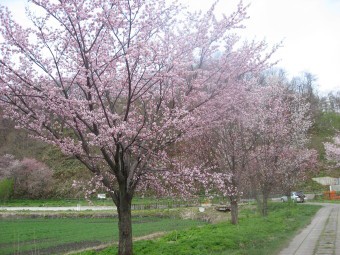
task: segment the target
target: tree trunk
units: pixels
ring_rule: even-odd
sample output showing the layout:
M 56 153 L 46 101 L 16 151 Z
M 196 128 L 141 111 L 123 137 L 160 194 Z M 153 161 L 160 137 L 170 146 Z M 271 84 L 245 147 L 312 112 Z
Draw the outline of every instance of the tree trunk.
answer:
M 267 195 L 264 193 L 257 195 L 256 199 L 257 203 L 258 210 L 261 214 L 263 216 L 267 216 L 268 214 L 268 195 Z
M 238 223 L 238 204 L 237 200 L 231 200 L 231 222 L 232 224 L 237 225 Z
M 119 238 L 118 255 L 132 255 L 133 253 L 132 233 L 131 210 L 131 204 L 132 196 L 130 195 L 125 191 L 120 191 L 119 198 L 117 205 L 118 216 L 119 220 L 118 224 L 119 230 Z
M 262 208 L 261 213 L 262 211 L 262 216 L 267 216 L 268 214 L 268 194 L 265 192 L 264 191 L 262 198 Z
M 291 202 L 291 191 L 286 191 L 286 193 L 285 193 L 287 197 L 287 202 Z

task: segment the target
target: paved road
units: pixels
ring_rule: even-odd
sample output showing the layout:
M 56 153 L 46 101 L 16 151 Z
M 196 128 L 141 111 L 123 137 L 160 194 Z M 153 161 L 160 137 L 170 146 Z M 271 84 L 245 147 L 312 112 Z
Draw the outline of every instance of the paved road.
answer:
M 340 255 L 340 204 L 329 204 L 319 203 L 325 207 L 320 209 L 313 219 L 310 225 L 307 226 L 303 231 L 293 238 L 288 247 L 282 250 L 279 254 L 280 255 Z
M 73 207 L 0 207 L 0 210 L 13 211 L 21 211 L 25 210 L 30 211 L 74 211 L 82 211 L 91 210 L 95 211 L 106 210 L 117 210 L 117 208 L 112 206 L 75 206 Z

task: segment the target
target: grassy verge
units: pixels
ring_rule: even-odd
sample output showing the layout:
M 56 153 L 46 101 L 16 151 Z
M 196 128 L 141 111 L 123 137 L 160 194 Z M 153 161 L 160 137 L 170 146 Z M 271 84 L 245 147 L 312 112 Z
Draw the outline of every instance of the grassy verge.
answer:
M 156 240 L 140 241 L 135 242 L 134 249 L 136 255 L 156 255 L 160 254 L 165 255 L 201 255 L 205 254 L 220 255 L 234 255 L 239 254 L 254 255 L 275 254 L 296 232 L 296 231 L 309 223 L 312 217 L 320 207 L 313 205 L 299 205 L 292 203 L 274 203 L 270 205 L 270 213 L 268 217 L 261 217 L 255 213 L 254 209 L 242 209 L 239 226 L 234 226 L 227 222 L 199 227 L 195 227 L 188 230 L 179 231 L 175 231 L 167 235 Z M 78 253 L 82 255 L 105 255 L 118 253 L 115 246 L 114 246 L 98 252 L 92 251 Z
M 78 204 L 82 206 L 87 206 L 91 205 L 98 206 L 112 206 L 114 205 L 112 200 L 108 198 L 106 199 L 99 199 L 95 198 L 90 201 L 83 199 L 41 199 L 37 200 L 27 199 L 13 199 L 5 201 L 0 201 L 0 206 L 15 207 L 58 207 L 77 206 Z M 145 198 L 135 197 L 132 201 L 132 205 L 152 205 L 157 204 L 169 206 L 173 205 L 179 205 L 179 204 L 183 205 L 197 203 L 201 202 L 197 198 L 196 200 L 184 201 L 178 198 L 155 198 L 149 197 Z
M 37 200 L 25 199 L 12 199 L 1 203 L 0 206 L 15 207 L 61 207 L 76 206 L 79 204 L 83 206 L 88 206 L 90 202 L 83 199 L 41 199 Z M 91 201 L 93 205 L 102 206 L 112 206 L 113 204 L 112 200 L 101 200 L 95 199 Z
M 22 218 L 20 219 L 0 219 L 0 254 L 58 254 L 82 248 L 91 247 L 102 244 L 116 242 L 118 238 L 117 218 L 40 218 L 34 219 Z M 133 217 L 133 233 L 134 237 L 145 236 L 157 232 L 179 230 L 199 225 L 205 225 L 205 222 L 194 220 L 184 220 L 177 218 L 166 218 L 160 217 L 148 216 L 146 217 Z
M 329 203 L 336 204 L 340 204 L 340 200 L 331 200 L 319 199 L 316 199 L 312 200 L 308 200 L 308 202 L 315 203 Z

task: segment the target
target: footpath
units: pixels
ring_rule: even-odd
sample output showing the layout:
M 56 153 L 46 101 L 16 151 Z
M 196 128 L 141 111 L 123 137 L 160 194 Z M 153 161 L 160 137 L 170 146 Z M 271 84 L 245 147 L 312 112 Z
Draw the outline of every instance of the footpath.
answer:
M 318 203 L 323 206 L 318 212 L 313 219 L 311 223 L 296 236 L 293 239 L 290 243 L 289 246 L 282 250 L 278 255 L 340 255 L 340 204 L 332 204 Z

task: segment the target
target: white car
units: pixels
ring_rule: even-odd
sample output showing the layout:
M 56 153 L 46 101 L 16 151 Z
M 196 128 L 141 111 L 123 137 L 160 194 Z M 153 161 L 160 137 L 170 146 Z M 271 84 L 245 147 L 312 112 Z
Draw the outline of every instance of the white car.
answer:
M 290 199 L 294 202 L 301 202 L 301 203 L 305 202 L 305 198 L 306 196 L 302 193 L 304 192 L 291 192 L 291 194 Z M 281 199 L 282 202 L 286 202 L 288 201 L 288 197 L 286 196 L 282 196 Z

